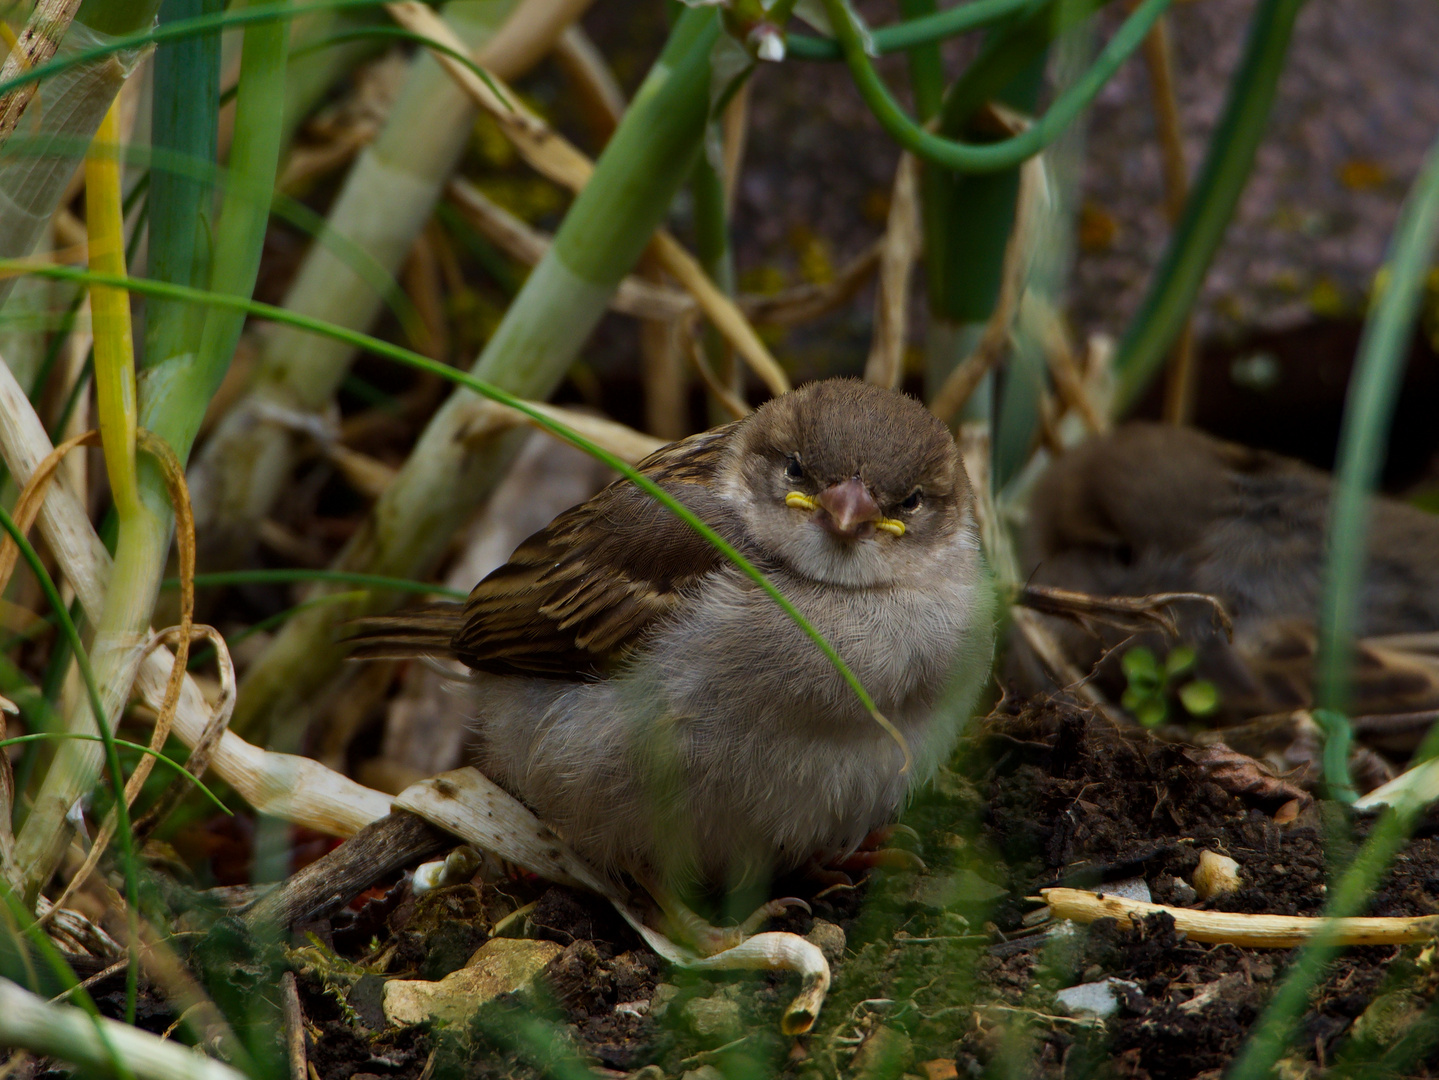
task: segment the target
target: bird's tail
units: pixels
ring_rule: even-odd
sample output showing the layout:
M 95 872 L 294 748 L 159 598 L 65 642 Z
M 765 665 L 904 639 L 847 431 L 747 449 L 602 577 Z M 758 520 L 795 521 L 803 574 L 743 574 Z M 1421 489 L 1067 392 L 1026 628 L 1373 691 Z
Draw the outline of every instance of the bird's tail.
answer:
M 450 644 L 464 622 L 464 604 L 449 602 L 441 602 L 388 615 L 360 618 L 348 623 L 344 643 L 349 646 L 350 657 L 360 659 L 407 659 L 425 655 L 443 657 L 455 656 Z

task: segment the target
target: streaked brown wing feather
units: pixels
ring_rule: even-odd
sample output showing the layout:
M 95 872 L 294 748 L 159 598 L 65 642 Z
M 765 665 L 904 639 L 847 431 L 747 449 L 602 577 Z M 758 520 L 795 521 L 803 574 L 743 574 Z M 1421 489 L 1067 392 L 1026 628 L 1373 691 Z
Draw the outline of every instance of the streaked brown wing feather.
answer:
M 467 664 L 483 671 L 551 676 L 599 673 L 633 646 L 649 627 L 675 610 L 722 558 L 705 540 L 640 489 L 623 479 L 607 487 L 591 500 L 563 514 L 519 546 L 508 561 L 476 586 L 465 605 L 464 624 L 451 643 L 452 652 Z M 711 487 L 728 426 L 666 446 L 640 463 L 639 470 L 674 495 L 712 525 L 727 533 Z

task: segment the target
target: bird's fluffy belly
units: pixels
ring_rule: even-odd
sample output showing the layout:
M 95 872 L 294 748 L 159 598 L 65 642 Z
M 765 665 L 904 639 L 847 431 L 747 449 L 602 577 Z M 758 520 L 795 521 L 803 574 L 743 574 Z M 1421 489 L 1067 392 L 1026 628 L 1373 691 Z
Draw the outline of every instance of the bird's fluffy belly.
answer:
M 685 617 L 657 630 L 623 673 L 584 685 L 515 677 L 477 677 L 481 768 L 531 806 L 599 868 L 647 876 L 672 885 L 698 881 L 717 886 L 792 868 L 816 853 L 841 854 L 895 815 L 913 781 L 925 779 L 948 752 L 987 669 L 992 646 L 987 587 L 946 580 L 928 588 L 840 591 L 782 579 L 776 582 L 844 656 L 881 709 L 904 733 L 916 760 L 910 775 L 901 774 L 902 755 L 811 641 L 787 618 L 775 619 L 771 600 L 740 574 L 726 574 Z

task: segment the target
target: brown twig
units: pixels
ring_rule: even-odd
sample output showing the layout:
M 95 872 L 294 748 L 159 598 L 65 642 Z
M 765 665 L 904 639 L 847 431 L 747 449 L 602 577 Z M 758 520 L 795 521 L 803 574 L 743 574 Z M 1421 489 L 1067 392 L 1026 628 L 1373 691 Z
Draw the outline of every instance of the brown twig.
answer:
M 296 922 L 333 911 L 378 880 L 418 859 L 456 845 L 455 838 L 411 813 L 397 811 L 364 827 L 347 841 L 280 884 L 245 910 L 241 918 L 253 929 L 264 927 L 289 927 Z
M 1092 621 L 1129 633 L 1158 629 L 1170 637 L 1178 636 L 1178 627 L 1170 610 L 1175 603 L 1189 601 L 1207 604 L 1211 607 L 1214 619 L 1232 641 L 1233 624 L 1221 601 L 1209 594 L 1194 592 L 1171 592 L 1150 594 L 1142 597 L 1100 596 L 1042 585 L 1026 584 L 1019 589 L 1013 602 L 1046 614 L 1065 617 L 1086 625 Z
M 738 298 L 738 305 L 752 321 L 768 325 L 787 326 L 813 321 L 838 309 L 856 296 L 880 265 L 884 241 L 881 237 L 843 266 L 830 281 L 823 283 L 809 283 L 786 289 L 771 295 L 747 294 Z
M 730 389 L 725 386 L 710 366 L 701 343 L 694 332 L 692 326 L 684 326 L 679 329 L 686 341 L 689 357 L 704 383 L 717 402 L 735 419 L 741 419 L 753 410 Z
M 594 170 L 592 161 L 526 107 L 515 94 L 496 79 L 483 80 L 470 67 L 459 62 L 450 52 L 433 50 L 435 59 L 467 94 L 492 117 L 526 162 L 547 178 L 576 193 L 585 186 Z M 648 246 L 663 266 L 693 297 L 712 324 L 776 396 L 790 389 L 789 379 L 734 302 L 708 277 L 700 263 L 665 230 L 657 231 Z M 434 11 L 415 0 L 396 0 L 385 7 L 399 25 L 450 50 L 466 51 L 463 42 Z

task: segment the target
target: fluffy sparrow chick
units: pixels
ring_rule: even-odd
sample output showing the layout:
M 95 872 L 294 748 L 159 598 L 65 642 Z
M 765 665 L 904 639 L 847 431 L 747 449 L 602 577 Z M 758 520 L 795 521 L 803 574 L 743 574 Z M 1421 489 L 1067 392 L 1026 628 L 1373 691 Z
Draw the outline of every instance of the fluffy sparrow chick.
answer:
M 1185 605 L 1183 635 L 1199 647 L 1199 673 L 1219 685 L 1225 721 L 1312 705 L 1315 622 L 1322 589 L 1331 476 L 1298 461 L 1214 439 L 1191 429 L 1136 422 L 1086 443 L 1054 463 L 1033 492 L 1024 570 L 1037 582 L 1096 594 L 1135 596 L 1168 591 L 1199 591 L 1219 597 L 1235 621 L 1232 646 L 1213 628 L 1203 605 Z M 1361 634 L 1355 712 L 1392 713 L 1439 708 L 1439 518 L 1388 498 L 1372 501 L 1371 546 L 1357 633 Z M 1118 633 L 1099 641 L 1063 620 L 1049 620 L 1069 652 L 1087 670 L 1105 645 L 1119 644 Z M 1113 656 L 1100 673 L 1113 691 L 1124 687 Z
M 466 604 L 370 621 L 359 645 L 369 655 L 448 652 L 473 668 L 479 768 L 527 804 L 596 867 L 672 891 L 758 882 L 819 856 L 841 856 L 898 813 L 908 793 L 948 756 L 969 707 L 988 676 L 993 633 L 991 596 L 975 530 L 971 491 L 953 440 L 943 424 L 910 398 L 849 379 L 810 383 L 736 422 L 664 447 L 638 466 L 755 562 L 840 653 L 912 749 L 915 768 L 904 774 L 902 753 L 812 641 L 741 571 L 645 493 L 623 479 L 552 521 L 474 588 Z

